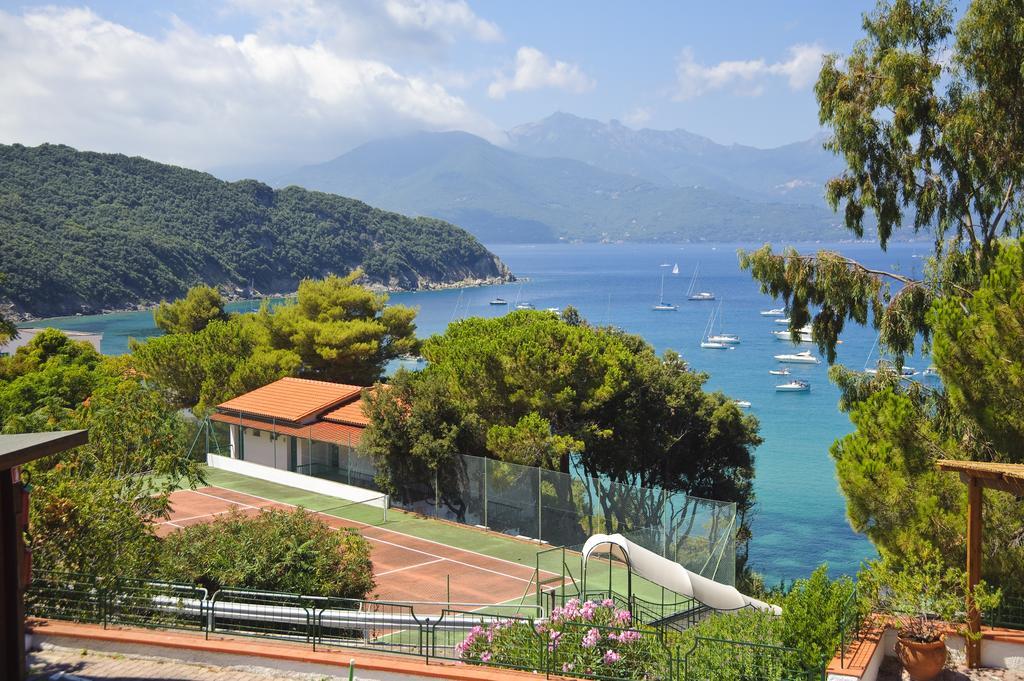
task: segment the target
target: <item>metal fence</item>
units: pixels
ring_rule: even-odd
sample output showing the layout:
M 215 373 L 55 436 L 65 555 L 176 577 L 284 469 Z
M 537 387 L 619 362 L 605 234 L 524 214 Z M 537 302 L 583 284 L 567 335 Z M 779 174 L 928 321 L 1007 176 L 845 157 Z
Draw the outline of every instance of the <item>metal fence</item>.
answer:
M 630 540 L 701 575 L 729 585 L 735 584 L 735 540 L 737 521 L 736 504 L 698 498 L 664 489 L 621 483 L 587 473 L 579 456 L 571 456 L 568 473 L 462 454 L 450 468 L 427 475 L 411 474 L 409 480 L 393 480 L 397 489 L 390 499 L 393 506 L 424 515 L 482 527 L 511 535 L 531 538 L 556 546 L 577 546 L 596 533 L 621 533 Z M 296 427 L 271 421 L 255 421 L 240 413 L 220 413 L 217 420 L 206 419 L 206 434 L 195 438 L 210 453 L 237 457 L 249 462 L 382 492 L 376 480 L 377 469 L 372 459 L 358 451 L 358 436 L 334 434 L 335 442 L 321 441 L 317 425 Z
M 996 609 L 985 615 L 983 622 L 987 625 L 1009 629 L 1024 630 L 1024 595 L 1009 594 L 1002 597 Z
M 355 648 L 435 659 L 608 681 L 661 678 L 667 681 L 771 681 L 824 679 L 824 668 L 808 670 L 799 667 L 797 651 L 784 647 L 696 638 L 691 649 L 672 648 L 668 632 L 635 623 L 628 627 L 595 626 L 580 622 L 560 622 L 558 636 L 551 636 L 554 626 L 542 617 L 512 617 L 446 608 L 428 615 L 417 613 L 415 605 L 240 589 L 223 589 L 210 596 L 206 590 L 178 583 L 128 579 L 101 580 L 89 575 L 36 571 L 25 598 L 28 616 L 102 624 L 190 630 L 202 633 L 277 639 L 310 646 Z M 503 629 L 513 630 L 512 645 L 484 659 L 464 653 L 468 636 L 485 636 Z M 621 661 L 607 655 L 616 645 L 622 654 Z M 583 643 L 587 636 L 603 643 L 599 646 Z

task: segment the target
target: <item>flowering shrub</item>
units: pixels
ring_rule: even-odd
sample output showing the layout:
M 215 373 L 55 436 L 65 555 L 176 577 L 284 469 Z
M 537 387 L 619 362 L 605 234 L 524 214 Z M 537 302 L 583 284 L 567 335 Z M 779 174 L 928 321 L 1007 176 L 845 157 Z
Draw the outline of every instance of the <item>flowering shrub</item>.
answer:
M 547 621 L 534 623 L 526 620 L 507 620 L 473 628 L 465 639 L 455 647 L 459 657 L 467 662 L 499 665 L 550 671 L 571 676 L 593 676 L 628 679 L 660 679 L 668 655 L 653 630 L 647 627 L 633 627 L 630 611 L 617 608 L 612 600 L 582 602 L 573 598 L 562 607 L 554 609 Z

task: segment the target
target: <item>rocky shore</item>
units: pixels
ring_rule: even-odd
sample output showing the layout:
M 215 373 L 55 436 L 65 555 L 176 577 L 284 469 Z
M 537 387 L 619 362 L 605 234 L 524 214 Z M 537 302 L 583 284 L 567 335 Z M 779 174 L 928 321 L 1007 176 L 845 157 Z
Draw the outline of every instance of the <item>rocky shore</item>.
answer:
M 389 293 L 468 288 L 506 284 L 517 281 L 516 277 L 508 271 L 499 276 L 480 278 L 468 278 L 454 282 L 437 282 L 422 278 L 416 288 L 410 288 L 394 285 L 388 285 L 378 282 L 367 282 L 363 284 L 368 288 L 379 293 Z M 226 302 L 269 298 L 273 299 L 295 297 L 296 291 L 264 293 L 254 288 L 244 287 L 220 286 L 219 289 Z M 68 310 L 65 314 L 52 316 L 80 316 L 152 310 L 158 305 L 160 301 L 146 301 L 115 308 L 91 308 L 84 306 L 76 310 Z M 2 302 L 0 306 L 0 315 L 18 324 L 28 323 L 52 317 L 41 317 L 19 309 L 9 302 Z

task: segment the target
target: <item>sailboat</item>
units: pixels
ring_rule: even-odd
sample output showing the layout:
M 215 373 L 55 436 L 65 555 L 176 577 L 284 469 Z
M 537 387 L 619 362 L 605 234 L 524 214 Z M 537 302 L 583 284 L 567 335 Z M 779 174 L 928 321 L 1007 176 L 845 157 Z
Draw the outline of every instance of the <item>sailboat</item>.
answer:
M 659 298 L 659 302 L 653 306 L 652 310 L 659 311 L 675 311 L 678 309 L 677 305 L 672 304 L 664 301 L 664 281 L 665 275 L 663 271 L 661 278 L 661 286 Z
M 717 313 L 717 309 L 712 311 L 704 331 L 700 345 L 701 349 L 731 350 L 735 349 L 732 344 L 718 340 L 711 333 Z
M 715 297 L 713 293 L 705 291 L 693 293 L 699 270 L 699 262 L 696 267 L 687 292 L 688 299 L 692 301 L 714 301 Z
M 534 305 L 528 301 L 520 301 L 520 296 L 522 292 L 523 284 L 520 284 L 516 297 L 515 306 L 516 309 L 525 310 L 531 310 L 535 309 Z
M 731 345 L 735 345 L 741 343 L 739 336 L 735 334 L 725 333 L 720 330 L 717 334 L 709 335 L 707 338 L 708 341 L 722 343 Z M 715 315 L 720 327 L 723 316 L 722 313 L 722 304 L 720 301 Z
M 670 272 L 674 275 L 678 275 L 679 273 L 679 267 L 677 262 L 673 266 L 672 272 Z

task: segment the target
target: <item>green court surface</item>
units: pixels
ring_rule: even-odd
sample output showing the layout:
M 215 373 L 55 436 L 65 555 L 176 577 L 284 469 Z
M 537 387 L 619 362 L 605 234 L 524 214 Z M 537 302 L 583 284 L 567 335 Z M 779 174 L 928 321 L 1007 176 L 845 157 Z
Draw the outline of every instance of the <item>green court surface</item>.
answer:
M 420 516 L 394 508 L 388 509 L 386 522 L 382 509 L 367 504 L 355 503 L 218 469 L 206 468 L 204 474 L 207 484 L 303 508 L 366 525 L 383 527 L 396 532 L 540 569 L 540 584 L 545 591 L 555 590 L 573 596 L 581 586 L 581 563 L 579 553 L 569 550 L 553 550 L 547 545 L 534 543 L 473 527 Z M 628 576 L 624 564 L 592 558 L 588 565 L 588 591 L 605 591 L 609 589 L 625 597 L 628 590 Z M 633 595 L 655 603 L 678 603 L 684 598 L 634 575 L 632 582 Z M 536 591 L 536 574 L 531 589 Z M 560 588 L 564 574 L 565 586 Z

